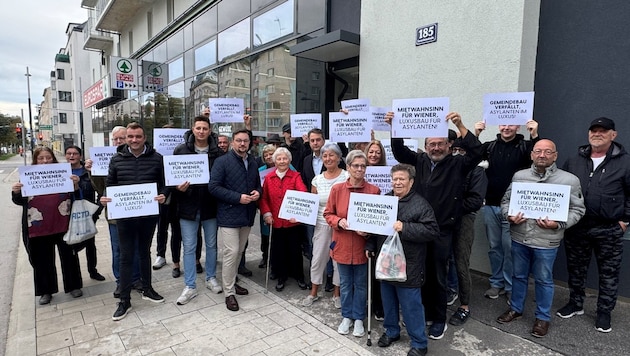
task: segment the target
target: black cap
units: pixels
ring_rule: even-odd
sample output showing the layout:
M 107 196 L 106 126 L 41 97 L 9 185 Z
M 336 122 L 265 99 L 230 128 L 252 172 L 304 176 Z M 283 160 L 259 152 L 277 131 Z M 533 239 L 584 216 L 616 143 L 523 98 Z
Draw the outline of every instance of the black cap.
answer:
M 589 130 L 591 130 L 595 127 L 601 127 L 605 129 L 606 130 L 615 130 L 615 125 L 614 121 L 605 117 L 601 117 L 592 121 L 589 127 Z
M 290 123 L 283 125 L 282 130 L 283 134 L 285 132 L 291 133 L 291 127 Z
M 272 134 L 268 137 L 270 138 L 267 138 L 266 143 L 272 144 L 279 144 L 283 142 L 283 140 L 281 140 L 278 134 Z
M 454 130 L 450 129 L 448 131 L 448 139 L 451 143 L 452 142 L 457 139 L 457 134 Z

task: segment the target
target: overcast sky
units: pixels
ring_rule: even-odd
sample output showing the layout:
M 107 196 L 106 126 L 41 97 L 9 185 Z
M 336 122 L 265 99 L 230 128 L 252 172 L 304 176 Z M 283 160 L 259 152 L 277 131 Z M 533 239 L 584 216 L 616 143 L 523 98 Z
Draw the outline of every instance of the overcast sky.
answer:
M 25 72 L 28 65 L 30 74 L 30 88 L 33 116 L 36 115 L 35 104 L 41 104 L 45 87 L 50 87 L 50 73 L 54 68 L 54 62 L 55 56 L 61 48 L 65 48 L 67 41 L 66 30 L 68 23 L 84 23 L 87 19 L 88 13 L 86 9 L 81 8 L 81 0 L 25 0 L 16 2 L 1 0 L 0 8 L 0 113 L 7 115 L 20 115 L 20 111 L 24 108 L 24 116 L 28 121 L 28 94 Z

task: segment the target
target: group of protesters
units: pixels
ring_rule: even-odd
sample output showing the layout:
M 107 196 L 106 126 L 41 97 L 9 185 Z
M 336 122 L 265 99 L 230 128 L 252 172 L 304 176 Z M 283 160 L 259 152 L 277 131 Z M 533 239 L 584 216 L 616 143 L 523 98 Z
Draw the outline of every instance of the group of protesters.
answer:
M 386 166 L 384 146 L 377 140 L 354 144 L 349 152 L 345 145 L 325 141 L 323 130 L 314 127 L 304 138 L 292 136 L 290 123 L 282 127 L 283 135 L 267 142 L 258 158 L 251 153 L 253 141 L 249 115 L 244 116 L 245 129 L 232 133 L 231 144 L 221 143 L 218 135 L 212 131 L 208 112 L 197 117 L 174 154 L 207 154 L 210 174 L 209 184 L 182 183 L 173 187 L 165 186 L 162 156 L 147 142 L 144 128 L 135 122 L 111 131 L 117 151 L 111 160 L 106 178 L 89 175 L 93 162 L 88 159 L 72 177 L 77 192 L 30 197 L 21 196 L 22 182 L 13 185 L 12 201 L 24 207 L 23 238 L 34 271 L 36 291 L 41 304 L 48 304 L 58 289 L 53 250 L 56 244 L 61 258 L 64 290 L 79 298 L 82 285 L 77 254 L 61 240 L 71 201 L 91 189 L 91 199 L 105 206 L 113 200 L 107 195 L 107 187 L 157 182 L 156 202 L 174 207 L 183 249 L 184 288 L 176 304 L 186 304 L 198 295 L 199 245 L 205 244 L 205 286 L 214 293 L 224 293 L 227 310 L 239 311 L 237 296 L 248 295 L 248 290 L 237 283 L 251 229 L 260 215 L 262 259 L 258 267 L 270 269 L 270 278 L 276 281 L 275 291 L 282 292 L 291 277 L 301 290 L 311 289 L 299 303 L 306 308 L 322 298 L 321 287 L 332 294 L 331 303 L 342 312 L 337 332 L 362 337 L 368 307 L 386 330 L 378 339 L 378 345 L 385 348 L 401 338 L 400 313 L 410 341 L 409 356 L 426 355 L 428 339 L 440 340 L 449 325 L 462 326 L 470 317 L 471 278 L 469 269 L 476 213 L 481 212 L 489 244 L 490 287 L 483 295 L 493 300 L 505 295 L 510 308 L 496 319 L 506 324 L 523 316 L 530 272 L 535 280 L 536 319 L 531 334 L 543 338 L 549 330 L 554 289 L 552 267 L 563 237 L 569 275 L 570 300 L 556 314 L 562 318 L 584 314 L 585 279 L 591 256 L 594 252 L 599 271 L 596 329 L 601 332 L 611 332 L 611 313 L 616 303 L 623 246 L 622 237 L 630 220 L 630 156 L 616 140 L 615 121 L 603 117 L 592 121 L 588 130 L 588 143 L 560 169 L 555 142 L 538 136 L 538 123 L 531 119 L 525 126 L 529 139 L 519 133 L 519 125 L 501 125 L 496 139 L 482 144 L 478 138 L 486 124 L 477 122 L 474 133 L 468 130 L 457 112 L 448 113 L 445 120 L 456 128 L 446 137 L 429 137 L 424 140 L 424 150 L 410 150 L 401 138 L 390 139 L 394 157 L 399 163 L 391 168 L 392 192 L 383 192 L 366 180 L 366 166 Z M 108 220 L 112 247 L 112 267 L 117 286 L 113 296 L 120 299 L 112 320 L 122 320 L 131 310 L 131 289 L 139 289 L 143 299 L 161 304 L 165 299 L 152 287 L 150 249 L 159 217 L 148 216 Z M 398 198 L 398 212 L 393 228 L 402 243 L 405 260 L 406 280 L 368 280 L 368 269 L 375 272 L 375 258 L 387 237 L 357 230 L 349 222 L 349 202 L 351 193 L 378 194 L 384 193 Z M 561 221 L 510 210 L 512 184 L 525 182 L 569 185 L 568 217 Z M 315 226 L 279 217 L 284 195 L 290 190 L 314 193 L 320 199 Z M 33 165 L 57 162 L 52 150 L 42 146 L 34 151 Z M 91 278 L 100 280 L 95 261 L 87 250 Z M 221 277 L 217 277 L 218 241 L 222 242 Z M 459 299 L 460 307 L 447 319 L 447 307 Z M 81 187 L 83 173 L 92 180 L 89 187 Z M 307 257 L 310 280 L 306 280 L 303 255 Z M 390 125 L 396 114 L 387 112 L 384 120 Z M 368 297 L 368 282 L 374 287 Z

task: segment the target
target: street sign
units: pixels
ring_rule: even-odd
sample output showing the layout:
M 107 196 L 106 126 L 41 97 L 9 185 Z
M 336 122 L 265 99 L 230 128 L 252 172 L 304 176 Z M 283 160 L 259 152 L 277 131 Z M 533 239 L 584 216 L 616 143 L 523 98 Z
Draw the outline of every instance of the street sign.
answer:
M 143 87 L 145 91 L 160 92 L 164 92 L 165 87 L 168 82 L 168 66 L 165 64 L 155 63 L 157 62 L 142 61 L 143 71 Z
M 52 125 L 39 125 L 39 129 L 42 130 L 52 130 Z
M 133 59 L 110 56 L 110 63 L 112 86 L 114 88 L 122 90 L 139 90 L 138 81 L 138 64 L 137 60 Z

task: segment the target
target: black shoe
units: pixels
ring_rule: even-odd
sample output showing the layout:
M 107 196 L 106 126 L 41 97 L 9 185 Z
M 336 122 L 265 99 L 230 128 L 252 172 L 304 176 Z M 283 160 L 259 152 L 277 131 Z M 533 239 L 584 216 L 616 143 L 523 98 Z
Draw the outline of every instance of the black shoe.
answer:
M 176 267 L 172 269 L 172 276 L 173 278 L 177 278 L 180 277 L 181 273 L 181 271 L 179 267 Z
M 267 261 L 264 259 L 263 258 L 257 267 L 262 269 L 267 267 Z
M 203 273 L 204 270 L 203 269 L 202 265 L 199 263 L 197 263 L 196 266 L 196 273 L 201 274 L 199 273 Z
M 238 274 L 242 274 L 240 275 L 247 277 L 251 277 L 253 274 L 253 272 L 245 267 L 240 267 L 238 270 Z
M 236 283 L 234 287 L 237 295 L 248 295 L 248 293 L 249 293 L 247 289 L 242 287 L 237 284 Z
M 449 320 L 449 324 L 456 326 L 464 325 L 470 316 L 470 311 L 459 307 L 454 313 Z
M 277 292 L 278 291 L 279 292 L 283 290 L 285 286 L 285 281 L 281 279 L 279 279 L 275 288 Z
M 381 347 L 388 347 L 394 342 L 400 340 L 400 336 L 392 337 L 387 336 L 386 332 L 385 334 L 384 332 L 380 338 L 379 338 L 378 342 L 378 346 Z
M 327 276 L 326 280 L 325 289 L 326 292 L 331 292 L 334 290 L 334 286 L 332 280 L 332 276 Z
M 301 290 L 305 290 L 309 287 L 308 286 L 305 282 L 304 280 L 300 279 L 297 280 L 298 285 Z
M 114 292 L 113 293 L 114 298 L 120 298 L 121 293 L 121 289 L 120 284 L 118 284 Z
M 270 280 L 276 280 L 277 278 L 276 274 L 274 272 L 270 272 L 269 277 Z
M 113 321 L 118 321 L 123 319 L 132 309 L 131 305 L 129 301 L 122 301 L 118 303 L 118 305 L 117 309 L 113 315 L 112 318 Z
M 106 279 L 104 276 L 97 272 L 93 272 L 95 273 L 90 273 L 90 278 L 94 280 L 101 281 L 107 280 Z
M 140 293 L 143 293 L 144 288 L 142 282 L 139 280 L 132 284 L 132 289 L 133 289 Z
M 151 287 L 150 287 L 143 291 L 142 295 L 142 299 L 150 301 L 156 303 L 160 303 L 164 302 L 164 298 L 160 295 Z
M 411 348 L 408 353 L 407 356 L 425 356 L 427 353 L 427 348 L 422 348 L 424 349 L 418 348 Z
M 70 293 L 73 298 L 78 298 L 84 295 L 81 289 L 74 289 L 76 290 L 72 290 Z
M 39 302 L 40 305 L 45 305 L 50 303 L 52 298 L 52 295 L 50 294 L 45 294 L 40 297 Z

